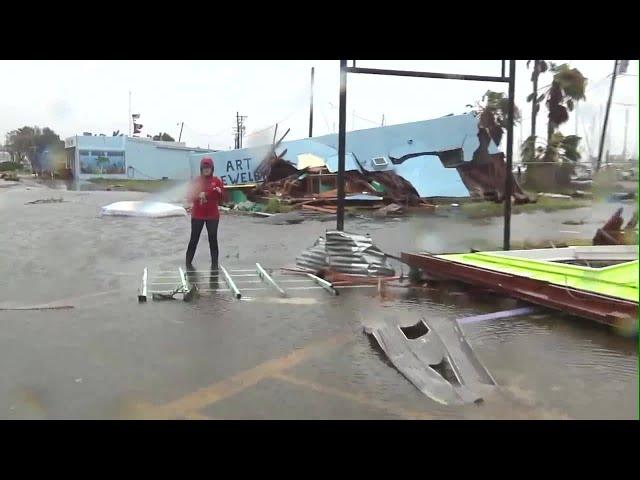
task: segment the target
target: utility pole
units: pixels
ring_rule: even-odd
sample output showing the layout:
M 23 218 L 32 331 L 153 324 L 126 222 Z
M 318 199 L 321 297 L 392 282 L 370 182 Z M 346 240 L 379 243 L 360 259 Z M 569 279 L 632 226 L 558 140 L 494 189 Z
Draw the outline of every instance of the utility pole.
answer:
M 627 142 L 628 122 L 628 116 L 629 112 L 627 107 L 625 110 L 625 122 L 624 135 L 623 154 L 622 152 L 623 157 L 622 161 L 626 161 L 627 159 Z
M 183 131 L 184 122 L 181 123 L 180 135 L 179 133 L 179 138 L 178 142 L 182 141 L 181 140 L 182 131 Z
M 385 115 L 383 113 L 382 115 L 382 119 L 381 126 L 384 126 L 384 119 Z
M 132 117 L 131 114 L 131 91 L 129 91 L 129 113 L 128 122 L 129 132 L 129 136 L 131 136 Z
M 596 172 L 599 171 L 601 163 L 604 146 L 605 139 L 607 126 L 611 104 L 614 90 L 615 83 L 618 67 L 618 60 L 615 60 L 610 89 L 607 105 L 605 112 L 605 116 L 601 136 L 600 147 L 598 153 L 598 157 L 596 167 Z
M 312 67 L 311 70 L 311 79 L 310 100 L 310 108 L 309 129 L 309 138 L 313 137 L 312 136 L 313 128 L 313 101 L 314 79 L 314 67 Z
M 242 139 L 244 135 L 246 128 L 244 121 L 248 116 L 241 116 L 238 111 L 236 117 L 235 140 L 235 149 L 239 149 L 243 148 L 242 143 Z
M 239 148 L 239 112 L 237 112 L 236 118 L 235 137 L 234 148 L 237 149 Z

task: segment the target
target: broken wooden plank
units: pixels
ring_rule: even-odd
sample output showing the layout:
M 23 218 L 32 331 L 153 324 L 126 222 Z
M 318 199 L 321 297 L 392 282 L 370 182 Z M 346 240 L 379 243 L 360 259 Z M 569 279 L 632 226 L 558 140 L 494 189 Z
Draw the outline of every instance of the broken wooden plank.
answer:
M 307 204 L 303 204 L 302 207 L 303 210 L 309 210 L 316 211 L 322 213 L 335 214 L 337 210 L 332 208 L 320 207 Z

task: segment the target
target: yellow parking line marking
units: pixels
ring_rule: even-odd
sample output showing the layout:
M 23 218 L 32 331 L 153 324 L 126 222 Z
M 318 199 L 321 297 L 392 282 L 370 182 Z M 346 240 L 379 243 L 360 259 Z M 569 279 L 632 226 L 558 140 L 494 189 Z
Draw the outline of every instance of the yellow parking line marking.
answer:
M 212 385 L 198 390 L 181 398 L 164 405 L 155 407 L 147 406 L 142 413 L 145 417 L 160 418 L 177 418 L 189 413 L 195 412 L 207 406 L 234 395 L 266 378 L 271 377 L 298 364 L 315 356 L 321 355 L 353 338 L 353 334 L 350 330 L 324 340 L 312 343 L 285 356 L 265 362 Z
M 280 373 L 270 376 L 272 378 L 284 381 L 292 384 L 310 389 L 318 392 L 332 395 L 347 399 L 355 403 L 381 410 L 397 415 L 406 419 L 423 419 L 421 420 L 433 419 L 433 416 L 423 412 L 413 411 L 373 399 L 362 394 L 347 392 L 300 378 Z

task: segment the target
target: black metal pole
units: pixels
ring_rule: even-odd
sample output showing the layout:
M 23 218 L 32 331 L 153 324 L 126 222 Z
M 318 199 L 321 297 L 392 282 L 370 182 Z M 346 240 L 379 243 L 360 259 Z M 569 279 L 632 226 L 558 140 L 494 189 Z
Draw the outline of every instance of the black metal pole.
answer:
M 609 115 L 613 94 L 616 77 L 617 73 L 618 65 L 618 60 L 615 60 L 613 73 L 610 88 L 609 96 L 605 113 L 604 121 L 602 130 L 601 134 L 601 138 L 597 161 L 596 166 L 596 172 L 600 170 L 602 156 L 603 152 L 606 133 L 607 126 Z
M 505 187 L 504 202 L 504 232 L 503 250 L 510 250 L 511 216 L 511 202 L 513 186 L 512 177 L 513 143 L 514 109 L 516 64 L 514 59 L 509 61 L 508 114 L 509 121 L 507 131 L 507 150 Z
M 344 187 L 345 157 L 346 118 L 346 100 L 347 78 L 347 60 L 340 60 L 340 80 L 339 103 L 339 121 L 338 144 L 338 165 L 337 188 L 337 223 L 336 228 L 339 232 L 344 230 L 344 215 L 345 191 Z
M 183 131 L 184 122 L 181 123 L 181 128 L 179 136 L 179 138 L 178 142 L 182 141 L 181 140 L 182 131 Z
M 505 69 L 506 63 L 505 65 L 505 60 L 501 60 L 501 76 L 504 77 L 505 77 Z
M 312 136 L 313 126 L 313 100 L 314 78 L 314 67 L 312 67 L 311 70 L 311 81 L 310 102 L 310 109 L 309 130 L 309 138 L 313 137 Z
M 490 82 L 508 83 L 508 78 L 492 76 L 471 75 L 459 74 L 452 74 L 414 71 L 396 70 L 353 67 L 346 67 L 347 73 L 371 74 L 376 75 L 399 76 L 410 77 L 448 79 L 455 80 L 464 80 Z

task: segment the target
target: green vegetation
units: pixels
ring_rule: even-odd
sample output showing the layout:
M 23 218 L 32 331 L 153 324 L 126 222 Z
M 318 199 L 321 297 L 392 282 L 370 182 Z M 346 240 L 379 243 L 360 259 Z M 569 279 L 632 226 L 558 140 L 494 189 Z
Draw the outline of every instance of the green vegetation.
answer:
M 267 203 L 264 209 L 264 212 L 273 214 L 278 213 L 284 213 L 292 211 L 293 207 L 286 205 L 282 204 L 279 199 L 275 198 L 270 198 Z
M 34 170 L 41 171 L 40 158 L 38 153 L 48 149 L 51 154 L 55 154 L 59 157 L 64 157 L 64 143 L 56 132 L 47 127 L 41 128 L 37 126 L 25 126 L 7 133 L 5 142 L 7 149 L 10 153 L 13 160 L 20 162 L 25 159 L 29 160 Z
M 4 162 L 0 163 L 0 172 L 12 171 L 16 171 L 21 170 L 21 166 L 19 163 L 15 162 L 7 161 L 9 162 Z
M 153 193 L 169 189 L 181 183 L 181 181 L 173 180 L 146 180 L 124 179 L 93 178 L 87 181 L 95 185 L 104 187 L 105 189 L 142 192 Z
M 512 205 L 512 214 L 529 213 L 538 211 L 551 212 L 566 209 L 572 209 L 592 206 L 591 202 L 587 200 L 567 199 L 559 198 L 539 197 L 536 203 L 532 203 L 520 205 Z M 460 209 L 467 217 L 472 219 L 502 216 L 504 212 L 504 205 L 501 203 L 485 202 L 462 203 Z

